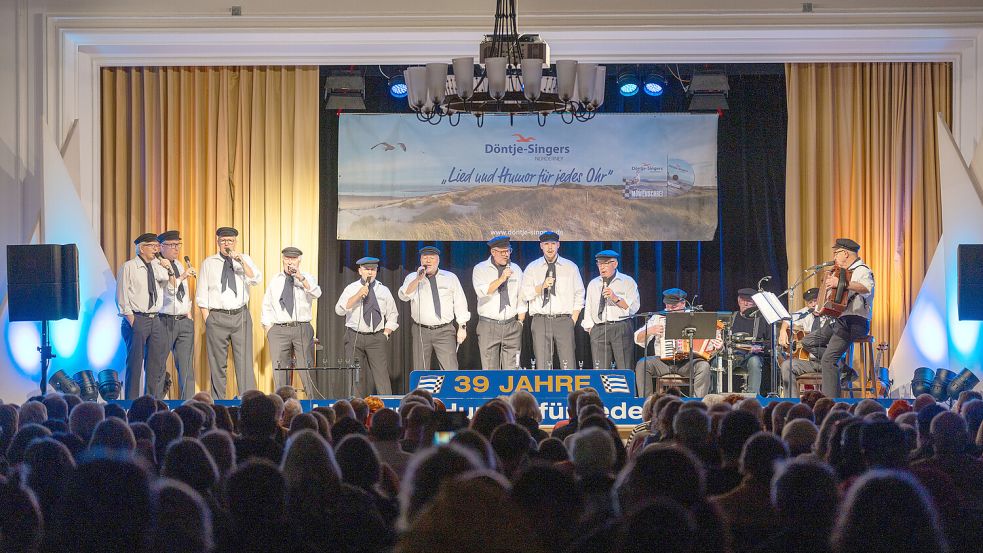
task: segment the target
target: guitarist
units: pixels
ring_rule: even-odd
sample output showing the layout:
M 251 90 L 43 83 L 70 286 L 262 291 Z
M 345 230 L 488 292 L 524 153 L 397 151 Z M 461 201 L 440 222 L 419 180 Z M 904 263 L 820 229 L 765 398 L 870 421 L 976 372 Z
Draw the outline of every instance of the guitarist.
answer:
M 848 238 L 837 238 L 833 246 L 833 255 L 834 269 L 826 273 L 823 289 L 835 289 L 839 283 L 837 268 L 852 271 L 847 288 L 848 294 L 847 304 L 841 315 L 826 325 L 804 337 L 802 344 L 805 349 L 819 360 L 823 379 L 822 390 L 823 394 L 832 398 L 840 397 L 840 378 L 836 364 L 853 341 L 861 339 L 869 334 L 875 286 L 874 276 L 871 270 L 858 255 L 860 244 Z M 826 298 L 820 296 L 818 304 L 822 305 Z
M 814 287 L 804 291 L 803 296 L 806 306 L 792 314 L 795 331 L 807 334 L 818 330 L 829 323 L 830 319 L 824 316 L 817 316 L 814 311 L 818 303 L 819 289 Z M 783 381 L 788 382 L 791 374 L 795 376 L 820 371 L 819 361 L 810 355 L 806 358 L 797 357 L 801 346 L 801 341 L 796 344 L 796 350 L 791 359 L 784 360 L 780 367 Z M 783 350 L 787 350 L 789 343 L 789 336 L 788 321 L 782 323 L 782 328 L 778 336 L 778 341 Z

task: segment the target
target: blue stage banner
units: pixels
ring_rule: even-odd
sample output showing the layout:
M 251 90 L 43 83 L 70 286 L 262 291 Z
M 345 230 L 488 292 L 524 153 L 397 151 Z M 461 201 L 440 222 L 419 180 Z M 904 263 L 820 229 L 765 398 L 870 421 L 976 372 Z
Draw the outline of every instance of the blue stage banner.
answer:
M 522 390 L 530 392 L 537 398 L 560 398 L 564 400 L 569 392 L 589 387 L 594 388 L 602 399 L 618 400 L 635 395 L 635 377 L 631 370 L 572 370 L 558 371 L 502 370 L 498 371 L 412 371 L 410 375 L 410 389 L 422 388 L 441 398 L 480 398 L 489 399 Z
M 536 117 L 485 117 L 482 128 L 467 123 L 454 127 L 420 124 L 413 114 L 341 114 L 339 126 L 337 238 L 351 240 L 402 240 L 483 241 L 494 235 L 509 235 L 514 240 L 535 241 L 545 227 L 558 232 L 564 241 L 693 241 L 713 239 L 717 224 L 717 114 L 601 114 L 585 124 L 565 125 L 556 120 L 540 128 Z

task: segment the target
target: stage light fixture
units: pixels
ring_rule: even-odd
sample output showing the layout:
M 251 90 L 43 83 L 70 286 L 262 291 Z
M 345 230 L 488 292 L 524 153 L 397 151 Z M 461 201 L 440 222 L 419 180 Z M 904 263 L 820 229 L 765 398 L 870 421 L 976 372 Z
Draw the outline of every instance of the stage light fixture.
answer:
M 933 379 L 930 393 L 936 401 L 941 402 L 949 398 L 948 390 L 951 382 L 958 376 L 953 372 L 947 369 L 940 368 L 936 370 L 934 379 Z
M 364 101 L 365 89 L 365 79 L 358 71 L 333 71 L 325 80 L 325 86 L 326 108 L 330 110 L 366 110 Z
M 617 85 L 620 94 L 625 97 L 631 97 L 637 95 L 640 88 L 640 82 L 637 74 L 630 72 L 622 72 L 617 79 Z
M 80 391 L 79 385 L 67 375 L 64 370 L 57 370 L 49 379 L 49 384 L 58 392 L 69 395 L 78 395 Z
M 401 73 L 390 78 L 388 82 L 388 89 L 391 96 L 398 99 L 406 98 L 408 94 L 408 88 L 405 82 L 405 78 Z
M 83 370 L 73 374 L 73 379 L 80 389 L 80 397 L 85 401 L 96 401 L 99 396 L 99 392 L 95 377 L 91 370 Z
M 727 76 L 721 73 L 714 73 L 698 73 L 694 75 L 687 89 L 687 95 L 691 97 L 689 111 L 696 112 L 710 112 L 730 109 L 727 100 L 729 92 L 729 84 Z
M 105 369 L 98 373 L 98 387 L 99 393 L 105 401 L 109 401 L 119 399 L 122 386 L 117 371 L 110 369 Z
M 981 381 L 972 371 L 965 367 L 949 384 L 947 388 L 948 396 L 953 399 L 958 399 L 959 393 L 971 390 Z
M 654 97 L 662 96 L 667 86 L 667 81 L 663 76 L 657 73 L 649 73 L 646 77 L 642 88 L 647 95 Z

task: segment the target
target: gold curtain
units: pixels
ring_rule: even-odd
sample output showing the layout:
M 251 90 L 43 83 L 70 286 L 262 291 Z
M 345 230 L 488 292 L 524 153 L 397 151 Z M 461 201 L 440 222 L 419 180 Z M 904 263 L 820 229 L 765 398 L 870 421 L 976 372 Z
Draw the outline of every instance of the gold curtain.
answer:
M 263 272 L 263 283 L 250 289 L 249 308 L 253 318 L 254 364 L 259 388 L 268 392 L 272 387 L 271 364 L 260 320 L 262 298 L 270 275 L 280 271 L 280 250 L 287 245 L 297 246 L 304 252 L 302 269 L 316 274 L 318 257 L 318 67 L 143 67 L 135 68 L 104 68 L 101 73 L 102 157 L 101 210 L 101 244 L 112 266 L 117 267 L 134 254 L 132 239 L 141 233 L 176 229 L 181 232 L 185 253 L 197 268 L 203 258 L 216 252 L 215 228 L 234 225 L 239 231 L 239 249 L 251 256 Z M 195 366 L 197 390 L 210 390 L 209 372 L 204 354 L 203 326 L 196 307 Z M 236 380 L 230 363 L 228 397 L 232 397 Z M 170 397 L 177 394 L 175 377 Z
M 941 206 L 935 118 L 939 112 L 951 126 L 952 100 L 951 67 L 950 63 L 831 63 L 786 65 L 788 112 L 786 223 L 789 277 L 792 281 L 807 267 L 831 258 L 831 244 L 836 237 L 851 237 L 863 246 L 859 254 L 875 273 L 876 289 L 871 335 L 879 342 L 890 342 L 892 352 L 898 342 L 941 235 Z M 801 295 L 792 304 L 801 307 Z

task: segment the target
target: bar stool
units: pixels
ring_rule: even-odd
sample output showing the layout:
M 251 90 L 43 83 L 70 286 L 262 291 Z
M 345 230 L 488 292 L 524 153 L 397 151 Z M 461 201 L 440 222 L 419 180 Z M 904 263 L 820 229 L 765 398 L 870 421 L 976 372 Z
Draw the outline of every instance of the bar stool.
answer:
M 875 338 L 871 335 L 852 341 L 848 357 L 851 361 L 850 366 L 854 368 L 858 375 L 860 398 L 877 398 L 877 367 L 875 367 L 874 346 Z M 855 397 L 855 390 L 851 380 L 849 390 L 851 398 Z

